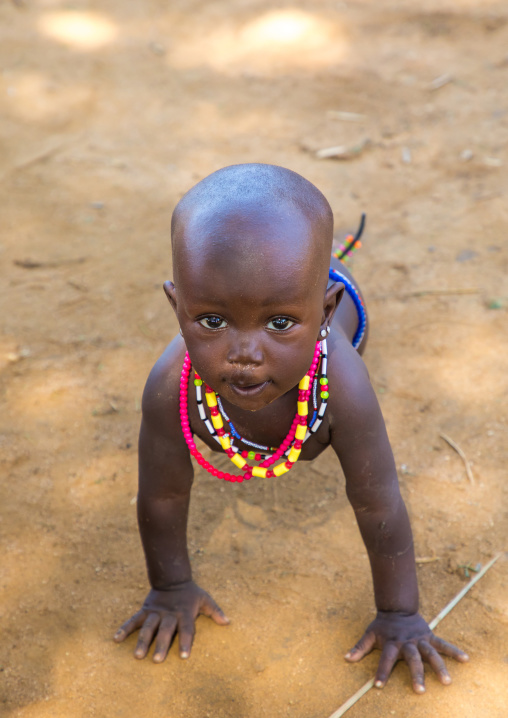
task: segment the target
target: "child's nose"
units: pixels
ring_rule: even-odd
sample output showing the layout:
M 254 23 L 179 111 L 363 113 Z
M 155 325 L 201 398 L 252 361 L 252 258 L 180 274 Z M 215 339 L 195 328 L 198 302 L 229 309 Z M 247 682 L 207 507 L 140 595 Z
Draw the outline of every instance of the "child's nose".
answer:
M 263 361 L 263 353 L 259 343 L 253 335 L 242 332 L 238 334 L 235 341 L 230 345 L 227 357 L 228 362 L 232 364 L 251 365 L 260 365 Z

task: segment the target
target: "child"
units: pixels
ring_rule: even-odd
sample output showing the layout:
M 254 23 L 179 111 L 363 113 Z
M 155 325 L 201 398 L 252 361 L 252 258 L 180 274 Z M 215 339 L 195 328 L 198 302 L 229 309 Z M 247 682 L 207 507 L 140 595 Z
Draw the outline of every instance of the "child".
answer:
M 340 273 L 329 271 L 334 219 L 328 202 L 315 186 L 294 172 L 273 165 L 249 164 L 227 167 L 202 180 L 181 199 L 172 217 L 173 281 L 163 286 L 177 317 L 181 332 L 168 346 L 149 375 L 143 398 L 143 414 L 139 443 L 138 521 L 152 588 L 143 605 L 114 635 L 118 643 L 140 628 L 135 657 L 143 659 L 154 640 L 154 662 L 163 662 L 176 632 L 182 659 L 190 655 L 196 616 L 204 613 L 221 626 L 230 623 L 213 599 L 193 582 L 186 541 L 186 527 L 193 473 L 191 454 L 218 479 L 275 481 L 299 459 L 312 460 L 331 444 L 344 470 L 347 493 L 370 559 L 377 615 L 360 640 L 344 657 L 356 663 L 375 647 L 382 650 L 375 685 L 383 688 L 396 661 L 403 658 L 409 667 L 415 693 L 424 693 L 423 659 L 430 664 L 443 684 L 452 681 L 439 652 L 463 662 L 469 657 L 454 646 L 433 635 L 418 611 L 418 594 L 412 535 L 406 509 L 400 494 L 393 456 L 378 403 L 361 356 L 366 340 L 366 317 L 362 300 L 348 271 L 334 259 Z M 214 451 L 225 451 L 232 461 L 230 472 L 218 471 L 200 455 L 192 437 L 196 435 Z

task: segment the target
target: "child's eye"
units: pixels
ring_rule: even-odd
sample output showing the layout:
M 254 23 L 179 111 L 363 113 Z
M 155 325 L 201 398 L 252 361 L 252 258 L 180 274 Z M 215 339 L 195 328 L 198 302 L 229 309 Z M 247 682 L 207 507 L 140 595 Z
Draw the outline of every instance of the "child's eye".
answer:
M 295 324 L 293 321 L 284 317 L 276 317 L 268 322 L 267 327 L 272 330 L 283 331 L 288 329 Z
M 218 316 L 213 315 L 202 318 L 198 321 L 203 327 L 211 329 L 221 329 L 227 327 L 227 321 Z

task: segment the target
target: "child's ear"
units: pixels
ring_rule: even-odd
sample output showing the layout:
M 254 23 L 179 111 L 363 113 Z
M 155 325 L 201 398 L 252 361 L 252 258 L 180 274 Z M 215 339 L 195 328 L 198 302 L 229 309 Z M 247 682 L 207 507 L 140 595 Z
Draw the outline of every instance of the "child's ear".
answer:
M 329 287 L 328 287 L 325 293 L 323 307 L 323 312 L 321 326 L 321 330 L 326 330 L 331 324 L 335 312 L 343 296 L 345 289 L 345 285 L 340 282 L 335 282 Z
M 175 313 L 177 312 L 177 302 L 176 289 L 172 281 L 166 280 L 163 285 L 164 291 Z

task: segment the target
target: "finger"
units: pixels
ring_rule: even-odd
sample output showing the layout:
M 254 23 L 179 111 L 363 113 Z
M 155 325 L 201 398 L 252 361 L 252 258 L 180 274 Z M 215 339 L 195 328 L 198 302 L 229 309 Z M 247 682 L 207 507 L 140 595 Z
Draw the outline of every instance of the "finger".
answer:
M 395 643 L 387 642 L 383 648 L 376 675 L 375 680 L 375 685 L 378 689 L 384 687 L 395 664 L 398 659 L 400 650 Z
M 164 616 L 159 626 L 154 650 L 153 661 L 157 663 L 160 663 L 164 661 L 169 650 L 177 625 L 177 619 L 173 616 Z
M 154 635 L 160 622 L 160 616 L 155 613 L 150 613 L 144 623 L 140 630 L 138 641 L 133 655 L 140 660 L 146 656 Z
M 200 607 L 200 614 L 202 614 L 213 619 L 218 625 L 227 625 L 231 622 L 227 617 L 222 610 L 210 596 L 206 596 L 208 597 L 204 598 Z
M 345 659 L 351 662 L 359 661 L 366 655 L 372 651 L 376 642 L 375 634 L 372 632 L 366 632 L 352 649 L 345 654 Z
M 119 643 L 123 641 L 131 634 L 136 630 L 141 627 L 146 617 L 145 611 L 141 610 L 135 614 L 119 628 L 113 637 L 114 641 Z
M 192 619 L 188 620 L 184 618 L 180 619 L 178 624 L 179 640 L 179 647 L 180 657 L 184 659 L 188 658 L 190 655 L 192 645 L 194 637 L 195 629 L 194 620 Z
M 412 680 L 414 693 L 420 694 L 425 692 L 424 677 L 424 668 L 421 656 L 419 650 L 414 644 L 407 643 L 402 646 L 402 654 L 409 668 Z
M 443 685 L 447 685 L 451 683 L 451 679 L 444 662 L 440 655 L 437 652 L 426 640 L 420 640 L 418 644 L 418 649 L 422 657 L 429 663 Z
M 432 635 L 429 640 L 429 642 L 438 652 L 461 662 L 465 662 L 469 660 L 469 656 L 464 652 L 455 646 L 440 638 L 434 635 Z

